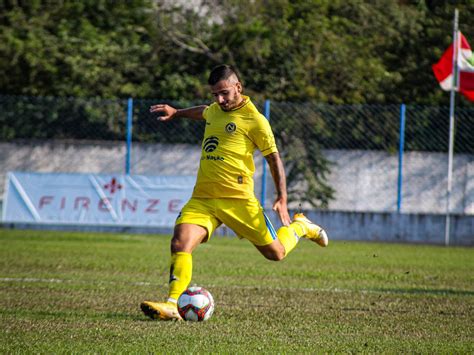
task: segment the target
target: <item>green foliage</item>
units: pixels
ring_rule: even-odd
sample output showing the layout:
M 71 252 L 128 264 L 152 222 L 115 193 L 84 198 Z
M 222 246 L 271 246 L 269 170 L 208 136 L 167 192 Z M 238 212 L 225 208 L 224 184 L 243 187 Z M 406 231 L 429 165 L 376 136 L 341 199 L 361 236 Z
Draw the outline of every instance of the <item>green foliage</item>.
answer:
M 149 19 L 146 10 L 151 6 L 148 0 L 122 1 L 113 2 L 101 0 L 100 1 L 30 2 L 21 2 L 13 1 L 9 4 L 0 5 L 0 85 L 2 93 L 7 94 L 71 96 L 89 96 L 111 97 L 136 95 L 140 96 L 149 95 L 151 91 L 149 76 L 152 71 L 149 61 L 151 46 L 147 27 Z
M 182 36 L 188 39 L 187 46 L 175 46 L 174 51 L 179 56 L 183 50 L 192 60 L 183 73 L 206 73 L 209 67 L 223 61 L 233 64 L 239 68 L 243 75 L 247 89 L 254 96 L 282 101 L 313 101 L 333 103 L 421 103 L 434 105 L 446 101 L 448 96 L 441 91 L 432 73 L 431 65 L 436 62 L 447 47 L 452 36 L 452 23 L 454 6 L 444 2 L 408 4 L 388 0 L 369 3 L 361 2 L 300 0 L 295 2 L 280 0 L 271 2 L 261 1 L 227 1 L 225 7 L 211 1 L 202 1 L 213 4 L 212 10 L 202 10 L 205 16 L 192 17 L 193 26 L 180 30 L 184 26 L 175 19 L 172 26 L 166 27 L 166 33 L 173 33 L 171 37 Z M 474 11 L 474 3 L 467 1 L 460 1 L 455 5 L 460 11 L 460 28 L 468 38 L 474 38 L 468 15 Z M 217 13 L 222 23 L 217 24 L 208 20 Z M 205 43 L 205 50 L 201 47 L 195 43 Z
M 206 85 L 206 78 L 212 66 L 224 61 L 236 65 L 242 73 L 248 91 L 257 98 L 270 98 L 281 101 L 313 101 L 335 103 L 420 103 L 433 105 L 447 102 L 447 95 L 440 90 L 430 68 L 451 42 L 454 7 L 460 10 L 460 28 L 469 40 L 474 41 L 474 31 L 469 22 L 474 6 L 469 0 L 453 2 L 433 1 L 403 2 L 388 0 L 374 2 L 352 1 L 279 0 L 271 1 L 230 0 L 223 3 L 212 0 L 202 0 L 195 6 L 182 2 L 140 0 L 111 2 L 101 1 L 30 2 L 8 1 L 0 5 L 0 85 L 2 94 L 51 95 L 55 96 L 156 97 L 171 99 L 210 99 Z
M 390 97 L 393 102 L 417 103 L 427 105 L 449 105 L 449 94 L 441 90 L 432 72 L 431 66 L 438 61 L 443 53 L 452 42 L 454 11 L 456 7 L 459 11 L 459 29 L 473 45 L 474 41 L 474 28 L 472 24 L 472 15 L 474 11 L 474 4 L 471 0 L 449 1 L 435 1 L 419 1 L 414 5 L 410 7 L 415 26 L 409 26 L 402 39 L 401 46 L 392 47 L 393 57 L 386 62 L 388 67 L 399 71 L 403 79 L 395 88 Z M 472 105 L 462 95 L 458 95 L 457 106 L 459 107 Z M 407 17 L 406 21 L 411 20 Z

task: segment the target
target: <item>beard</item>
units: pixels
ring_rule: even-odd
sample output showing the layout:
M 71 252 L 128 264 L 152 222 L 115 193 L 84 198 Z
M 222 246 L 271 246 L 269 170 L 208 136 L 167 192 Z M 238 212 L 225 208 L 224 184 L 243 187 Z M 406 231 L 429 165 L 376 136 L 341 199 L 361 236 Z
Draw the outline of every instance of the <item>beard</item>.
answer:
M 239 96 L 231 99 L 230 99 L 224 103 L 219 105 L 223 111 L 230 111 L 234 109 L 240 105 L 243 100 L 244 99 L 240 96 Z

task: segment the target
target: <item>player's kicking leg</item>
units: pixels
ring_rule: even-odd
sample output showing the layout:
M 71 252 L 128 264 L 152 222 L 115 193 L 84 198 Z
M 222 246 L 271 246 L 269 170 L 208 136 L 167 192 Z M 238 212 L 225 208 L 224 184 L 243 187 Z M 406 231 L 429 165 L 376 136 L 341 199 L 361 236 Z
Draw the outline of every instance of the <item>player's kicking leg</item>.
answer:
M 305 217 L 303 213 L 296 213 L 293 219 L 293 223 L 299 223 L 303 227 L 304 231 L 304 237 L 313 241 L 322 247 L 326 247 L 328 244 L 328 238 L 327 234 L 323 228 L 315 224 Z
M 326 232 L 319 226 L 313 223 L 301 213 L 295 214 L 293 221 L 289 226 L 283 226 L 276 231 L 274 229 L 268 217 L 263 212 L 263 215 L 268 233 L 274 241 L 267 244 L 260 243 L 258 244 L 254 242 L 254 244 L 261 253 L 268 259 L 278 261 L 286 257 L 295 247 L 301 237 L 309 239 L 324 247 L 328 246 L 328 238 Z

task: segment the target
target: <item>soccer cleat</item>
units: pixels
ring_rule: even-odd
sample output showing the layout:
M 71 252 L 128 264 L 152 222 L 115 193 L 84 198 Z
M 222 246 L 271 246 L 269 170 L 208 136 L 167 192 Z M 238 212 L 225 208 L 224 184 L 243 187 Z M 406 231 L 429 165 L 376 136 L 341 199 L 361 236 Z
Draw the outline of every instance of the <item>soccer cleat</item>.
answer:
M 178 314 L 177 304 L 170 302 L 156 302 L 146 301 L 141 304 L 141 308 L 144 314 L 152 319 L 169 320 L 182 320 L 182 317 Z
M 303 213 L 296 213 L 294 216 L 293 221 L 301 224 L 306 232 L 304 237 L 309 239 L 315 242 L 322 247 L 326 247 L 328 244 L 328 238 L 326 232 L 319 225 L 315 224 L 305 217 Z

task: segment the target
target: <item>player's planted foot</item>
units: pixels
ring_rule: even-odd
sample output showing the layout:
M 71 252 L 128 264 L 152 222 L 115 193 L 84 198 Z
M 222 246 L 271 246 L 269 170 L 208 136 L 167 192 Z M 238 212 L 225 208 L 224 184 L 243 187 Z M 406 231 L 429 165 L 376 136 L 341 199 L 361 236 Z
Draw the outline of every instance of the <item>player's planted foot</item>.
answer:
M 315 242 L 322 247 L 326 247 L 328 244 L 328 238 L 326 232 L 319 225 L 315 224 L 305 217 L 303 213 L 296 213 L 294 216 L 293 221 L 301 224 L 305 228 L 305 233 L 304 237 L 309 239 Z
M 141 304 L 141 308 L 144 314 L 152 319 L 169 320 L 182 320 L 181 316 L 179 315 L 176 303 L 168 302 L 156 302 L 146 301 Z

